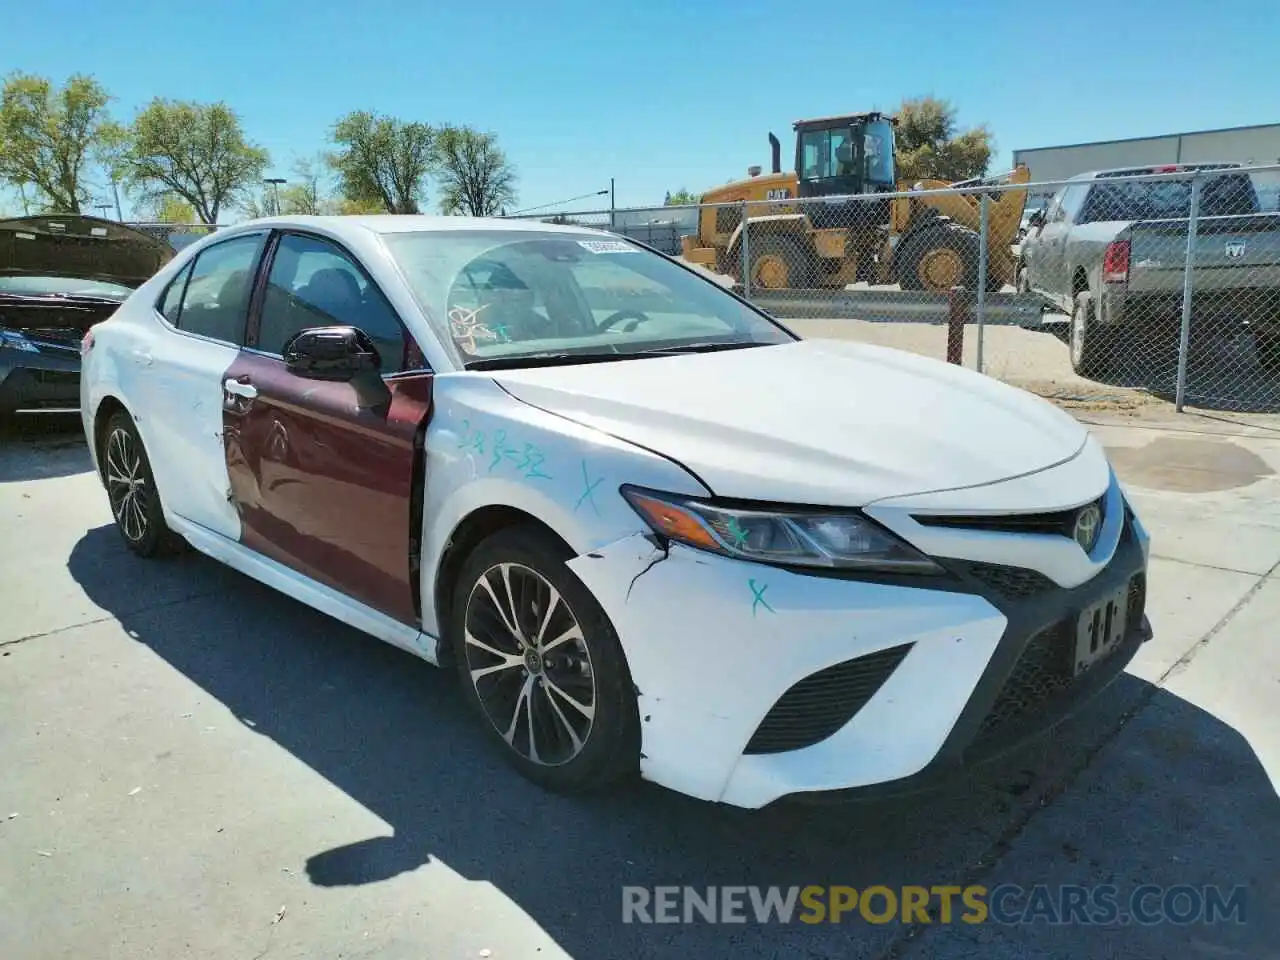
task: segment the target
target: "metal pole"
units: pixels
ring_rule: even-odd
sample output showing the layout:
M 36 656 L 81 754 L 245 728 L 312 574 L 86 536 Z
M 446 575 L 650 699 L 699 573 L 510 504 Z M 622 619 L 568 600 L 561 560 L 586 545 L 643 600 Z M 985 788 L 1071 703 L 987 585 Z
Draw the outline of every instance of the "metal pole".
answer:
M 1183 412 L 1188 361 L 1192 301 L 1194 289 L 1194 255 L 1197 236 L 1199 209 L 1203 175 L 1198 173 L 1192 179 L 1187 238 L 1184 263 L 1184 276 L 1181 321 L 1175 401 L 1175 412 Z
M 741 225 L 742 231 L 741 253 L 742 259 L 742 283 L 744 299 L 750 299 L 750 271 L 748 217 L 748 202 L 744 199 L 742 203 Z
M 976 309 L 977 336 L 976 357 L 976 369 L 979 373 L 983 372 L 984 366 L 983 354 L 985 301 L 988 270 L 989 199 L 989 195 L 983 194 L 980 199 L 980 229 L 979 244 L 978 283 Z
M 113 176 L 111 180 L 114 201 L 118 222 L 123 222 L 118 185 L 117 179 Z
M 615 181 L 611 176 L 610 183 L 610 222 L 611 228 L 616 227 L 616 213 L 615 190 Z

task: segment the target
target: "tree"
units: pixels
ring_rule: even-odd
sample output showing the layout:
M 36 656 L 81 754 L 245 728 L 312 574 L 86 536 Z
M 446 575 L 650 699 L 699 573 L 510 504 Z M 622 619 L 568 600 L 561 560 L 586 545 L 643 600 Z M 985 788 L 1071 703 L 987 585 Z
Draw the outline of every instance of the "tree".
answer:
M 929 179 L 960 181 L 985 175 L 993 152 L 992 134 L 985 125 L 958 134 L 954 107 L 947 102 L 931 97 L 904 100 L 899 109 L 896 136 L 898 178 L 907 181 Z
M 221 211 L 245 198 L 259 183 L 270 158 L 266 150 L 245 140 L 238 116 L 224 103 L 203 104 L 155 98 L 136 118 L 132 126 L 126 164 L 128 183 L 148 199 L 170 191 L 191 204 L 202 223 L 215 224 Z
M 106 107 L 111 98 L 93 78 L 77 74 L 56 90 L 47 78 L 16 72 L 6 79 L 0 97 L 0 179 L 13 185 L 33 187 L 39 202 L 50 210 L 78 214 L 90 198 L 85 179 L 86 167 L 122 136 L 122 130 L 111 121 Z
M 327 190 L 323 184 L 322 161 L 304 158 L 296 161 L 293 167 L 291 181 L 280 190 L 280 212 L 284 214 L 301 215 L 318 215 L 326 212 L 327 202 Z
M 516 174 L 493 134 L 480 132 L 468 127 L 445 126 L 436 136 L 437 174 L 442 193 L 441 210 L 447 214 L 461 214 L 473 216 L 494 216 L 508 204 L 514 204 L 516 197 Z
M 366 111 L 356 111 L 346 115 L 335 124 L 330 138 L 337 148 L 328 159 L 338 176 L 340 193 L 345 199 L 360 204 L 378 203 L 385 212 L 406 214 L 418 212 L 425 197 L 425 179 L 433 167 L 435 133 L 429 125 L 417 122 L 407 122 Z
M 677 205 L 694 205 L 699 204 L 701 198 L 697 195 L 690 193 L 687 189 L 681 188 L 673 193 L 669 191 L 665 194 L 664 205 L 668 206 Z
M 149 211 L 151 217 L 155 222 L 191 224 L 196 222 L 197 216 L 195 211 L 191 204 L 175 193 L 165 193 L 157 196 L 152 199 Z

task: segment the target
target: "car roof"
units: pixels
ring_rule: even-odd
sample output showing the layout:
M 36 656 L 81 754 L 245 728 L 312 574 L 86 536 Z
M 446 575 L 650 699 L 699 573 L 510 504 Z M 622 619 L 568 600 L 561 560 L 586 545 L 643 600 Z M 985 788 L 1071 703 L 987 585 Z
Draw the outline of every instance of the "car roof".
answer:
M 1239 170 L 1243 165 L 1233 162 L 1207 162 L 1205 163 L 1193 163 L 1151 164 L 1102 169 L 1078 174 L 1068 179 L 1076 181 L 1127 176 L 1125 175 L 1138 176 L 1160 173 L 1192 173 L 1202 170 Z
M 484 230 L 510 232 L 546 232 L 580 236 L 600 236 L 601 230 L 573 225 L 548 223 L 535 220 L 524 220 L 490 217 L 396 214 L 375 215 L 289 216 L 260 218 L 235 224 L 234 230 L 267 226 L 278 228 L 321 229 L 340 235 L 358 231 L 367 231 L 382 235 L 413 232 L 439 232 L 465 230 Z

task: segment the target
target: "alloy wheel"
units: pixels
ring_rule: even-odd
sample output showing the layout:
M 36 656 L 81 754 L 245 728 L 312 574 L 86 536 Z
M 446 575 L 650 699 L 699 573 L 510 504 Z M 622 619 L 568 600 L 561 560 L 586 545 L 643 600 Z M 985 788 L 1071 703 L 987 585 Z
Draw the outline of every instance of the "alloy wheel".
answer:
M 110 433 L 106 446 L 106 475 L 108 496 L 114 519 L 125 537 L 132 543 L 141 542 L 148 532 L 152 492 L 139 447 L 133 436 L 127 430 L 116 428 Z
M 486 716 L 510 747 L 527 760 L 543 766 L 560 766 L 578 757 L 589 737 L 594 723 L 597 695 L 595 674 L 580 623 L 568 603 L 548 580 L 532 568 L 516 563 L 499 563 L 486 570 L 472 586 L 465 612 L 464 651 L 466 669 Z

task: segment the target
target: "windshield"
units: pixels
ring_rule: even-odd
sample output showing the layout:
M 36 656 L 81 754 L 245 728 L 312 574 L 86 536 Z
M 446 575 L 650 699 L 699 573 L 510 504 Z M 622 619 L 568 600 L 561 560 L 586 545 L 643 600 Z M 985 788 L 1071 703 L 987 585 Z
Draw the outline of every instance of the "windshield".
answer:
M 123 285 L 104 281 L 76 278 L 36 276 L 25 276 L 0 276 L 0 294 L 27 296 L 43 296 L 54 295 L 111 297 L 123 300 L 132 294 L 132 289 Z
M 791 335 L 711 282 L 640 246 L 618 238 L 552 232 L 445 230 L 384 235 L 383 239 L 426 316 L 463 363 L 564 354 L 587 357 L 639 355 L 663 349 L 766 345 L 793 341 Z
M 853 176 L 856 172 L 853 135 L 849 128 L 806 131 L 801 134 L 801 180 L 817 180 L 840 176 Z
M 881 120 L 868 123 L 865 128 L 865 179 L 870 183 L 891 185 L 895 183 L 896 173 L 894 166 L 894 133 L 893 126 L 889 121 Z

